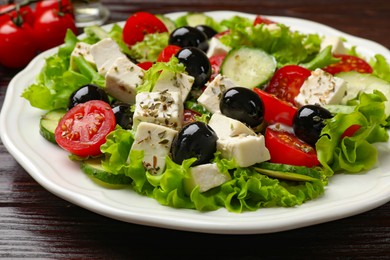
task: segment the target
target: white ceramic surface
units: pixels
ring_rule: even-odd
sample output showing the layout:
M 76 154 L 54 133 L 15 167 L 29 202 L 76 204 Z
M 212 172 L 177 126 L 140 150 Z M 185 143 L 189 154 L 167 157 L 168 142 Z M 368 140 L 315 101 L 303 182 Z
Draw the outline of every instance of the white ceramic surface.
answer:
M 36 57 L 26 68 L 13 78 L 9 85 L 0 117 L 0 136 L 5 146 L 26 171 L 41 185 L 50 192 L 68 201 L 86 209 L 111 218 L 126 222 L 157 227 L 206 233 L 235 234 L 251 234 L 268 233 L 294 229 L 343 218 L 364 212 L 382 205 L 390 201 L 390 147 L 389 143 L 378 145 L 379 153 L 379 163 L 375 168 L 366 173 L 353 175 L 341 174 L 332 177 L 323 196 L 300 206 L 291 208 L 274 208 L 260 209 L 255 212 L 247 212 L 239 214 L 231 213 L 224 209 L 205 213 L 184 209 L 176 209 L 160 205 L 155 200 L 141 196 L 130 190 L 116 190 L 104 188 L 94 183 L 80 170 L 78 165 L 68 159 L 68 153 L 43 139 L 39 133 L 39 119 L 43 111 L 31 107 L 27 101 L 20 97 L 24 88 L 33 83 L 44 63 L 44 58 L 56 52 L 56 47 Z M 338 35 L 347 39 L 348 44 L 359 46 L 358 51 L 368 57 L 378 53 L 384 55 L 390 62 L 390 53 L 388 49 L 374 42 L 355 37 L 341 32 L 324 25 L 305 20 L 285 17 L 267 17 L 273 20 L 289 25 L 292 29 L 307 33 L 320 33 L 326 35 Z M 218 11 L 207 13 L 218 20 L 237 14 L 250 17 L 254 15 L 227 11 Z M 168 14 L 172 18 L 177 17 L 183 13 Z

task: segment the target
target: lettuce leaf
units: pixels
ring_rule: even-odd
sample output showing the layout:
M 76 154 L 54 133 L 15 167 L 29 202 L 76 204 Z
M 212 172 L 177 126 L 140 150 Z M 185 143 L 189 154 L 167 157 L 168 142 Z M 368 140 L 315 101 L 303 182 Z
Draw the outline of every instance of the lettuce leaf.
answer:
M 317 34 L 303 34 L 295 31 L 291 31 L 288 27 L 282 24 L 278 24 L 276 29 L 269 29 L 266 24 L 249 25 L 244 19 L 242 23 L 238 22 L 233 23 L 229 33 L 221 37 L 221 42 L 228 46 L 235 48 L 242 46 L 247 46 L 261 49 L 272 55 L 276 58 L 279 67 L 288 64 L 295 64 L 304 63 L 310 60 L 319 52 L 321 39 Z
M 143 62 L 148 61 L 155 62 L 157 59 L 160 53 L 168 44 L 169 37 L 169 33 L 165 32 L 163 33 L 159 33 L 149 34 L 145 35 L 144 40 L 136 43 L 131 47 L 129 53 L 131 57 L 139 62 Z
M 387 142 L 389 137 L 386 128 L 386 116 L 384 112 L 384 102 L 386 98 L 381 92 L 375 91 L 371 94 L 362 92 L 359 96 L 354 112 L 347 114 L 339 113 L 327 121 L 326 125 L 322 131 L 320 139 L 316 142 L 316 147 L 318 158 L 321 164 L 328 170 L 330 175 L 336 172 L 345 171 L 349 173 L 355 173 L 370 169 L 377 163 L 377 150 L 372 144 L 376 142 Z M 361 125 L 360 129 L 351 137 L 345 137 L 341 139 L 342 133 L 352 125 Z
M 137 88 L 137 92 L 149 92 L 152 90 L 160 75 L 161 71 L 170 71 L 176 73 L 180 73 L 185 72 L 185 66 L 179 62 L 177 58 L 173 56 L 168 62 L 157 62 L 150 68 L 144 73 L 144 79 L 143 83 L 139 86 Z

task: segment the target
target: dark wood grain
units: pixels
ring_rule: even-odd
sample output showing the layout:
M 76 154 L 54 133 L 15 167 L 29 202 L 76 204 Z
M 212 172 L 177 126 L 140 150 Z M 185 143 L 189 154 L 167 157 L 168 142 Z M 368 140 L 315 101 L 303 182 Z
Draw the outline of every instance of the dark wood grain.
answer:
M 185 232 L 143 226 L 116 221 L 96 214 L 74 205 L 55 196 L 44 189 L 17 163 L 0 142 L 0 258 L 91 259 L 184 259 L 188 258 L 209 259 L 217 256 L 221 259 L 266 259 L 270 258 L 329 259 L 390 259 L 390 203 L 364 213 L 352 217 L 304 228 L 277 233 L 258 235 L 219 235 Z M 299 0 L 292 1 L 284 0 L 269 1 L 243 0 L 202 0 L 194 1 L 172 0 L 142 0 L 110 1 L 102 1 L 111 11 L 110 22 L 125 20 L 132 12 L 144 10 L 156 13 L 181 11 L 236 10 L 253 13 L 297 17 L 316 21 L 357 36 L 370 39 L 390 48 L 390 1 L 368 1 L 364 0 L 348 1 L 331 0 L 321 1 Z M 0 68 L 0 106 L 2 106 L 9 81 L 19 71 Z

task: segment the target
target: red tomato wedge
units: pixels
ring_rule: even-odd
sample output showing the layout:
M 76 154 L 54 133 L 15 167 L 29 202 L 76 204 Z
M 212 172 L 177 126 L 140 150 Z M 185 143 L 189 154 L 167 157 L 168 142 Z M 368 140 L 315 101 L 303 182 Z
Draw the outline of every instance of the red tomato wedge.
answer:
M 275 163 L 287 164 L 291 165 L 300 166 L 313 167 L 319 165 L 319 162 L 314 148 L 304 142 L 300 140 L 292 133 L 288 131 L 281 129 L 277 129 L 277 125 L 273 125 L 273 127 L 267 127 L 265 133 L 265 144 L 269 151 L 271 157 L 270 162 Z
M 55 138 L 59 146 L 73 154 L 84 157 L 101 155 L 100 146 L 105 143 L 108 134 L 115 129 L 116 123 L 115 116 L 109 104 L 100 100 L 92 100 L 87 102 L 79 104 L 74 107 L 67 112 L 60 121 L 55 131 Z
M 346 137 L 352 137 L 361 127 L 361 125 L 355 124 L 352 125 L 345 130 L 343 134 L 342 134 L 340 139 L 342 139 Z
M 194 122 L 196 121 L 196 117 L 199 116 L 201 116 L 201 114 L 191 109 L 184 109 L 183 125 L 185 125 L 189 123 Z
M 279 99 L 274 95 L 266 92 L 258 88 L 253 88 L 254 92 L 258 94 L 262 100 L 264 104 L 265 109 L 264 110 L 264 119 L 268 124 L 281 123 L 292 127 L 294 115 L 297 113 L 297 108 L 290 103 Z
M 305 80 L 311 75 L 311 71 L 307 69 L 297 65 L 286 65 L 277 70 L 267 86 L 266 85 L 265 91 L 272 94 L 276 95 L 279 99 L 295 104 L 294 99 L 299 93 L 301 87 Z
M 168 62 L 171 58 L 172 56 L 176 55 L 176 54 L 180 49 L 181 51 L 181 47 L 174 45 L 168 45 L 161 51 L 157 59 L 157 62 Z
M 149 61 L 145 61 L 145 62 L 138 63 L 137 65 L 143 69 L 143 70 L 147 70 L 151 68 L 153 66 L 153 62 Z
M 226 54 L 221 54 L 219 55 L 215 55 L 210 57 L 209 59 L 212 71 L 211 78 L 210 76 L 210 81 L 212 80 L 219 74 L 222 63 L 226 56 Z
M 123 39 L 128 46 L 131 46 L 138 42 L 143 40 L 146 34 L 167 32 L 168 31 L 166 27 L 163 22 L 154 15 L 150 13 L 146 12 L 136 12 L 128 18 L 124 26 L 123 31 Z
M 254 21 L 254 24 L 252 25 L 263 24 L 274 24 L 275 22 L 267 18 L 257 15 Z
M 356 71 L 362 73 L 372 73 L 373 71 L 372 67 L 368 64 L 365 60 L 355 56 L 343 54 L 334 54 L 334 57 L 342 59 L 338 62 L 330 65 L 322 69 L 326 71 L 331 74 L 334 75 L 341 72 Z

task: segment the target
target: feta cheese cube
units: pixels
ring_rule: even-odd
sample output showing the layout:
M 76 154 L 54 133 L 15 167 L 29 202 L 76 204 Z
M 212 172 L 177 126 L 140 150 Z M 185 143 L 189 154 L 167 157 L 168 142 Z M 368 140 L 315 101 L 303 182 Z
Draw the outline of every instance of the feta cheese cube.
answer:
M 142 68 L 141 68 L 132 62 L 126 57 L 120 57 L 115 60 L 105 76 L 106 84 L 105 90 L 112 96 L 120 101 L 131 104 L 135 104 L 136 89 L 139 85 L 143 83 L 143 78 L 144 74 Z
M 207 53 L 207 57 L 209 57 L 217 55 L 223 55 L 228 53 L 231 49 L 231 48 L 223 44 L 218 38 L 214 37 L 213 37 L 210 39 L 209 46 Z
M 332 46 L 332 53 L 339 54 L 346 54 L 348 53 L 348 49 L 345 47 L 344 42 L 341 37 L 333 36 L 327 36 L 322 40 L 320 49 L 322 50 L 326 48 L 328 45 Z
M 93 66 L 95 67 L 96 65 L 93 57 L 91 53 L 91 45 L 87 43 L 81 42 L 77 42 L 74 49 L 71 54 L 70 57 L 70 65 L 72 70 L 77 70 L 77 66 L 74 61 L 74 58 L 82 56 L 85 60 Z
M 217 150 L 221 152 L 221 157 L 228 159 L 234 159 L 240 167 L 248 167 L 257 163 L 266 161 L 270 159 L 270 154 L 268 150 L 265 145 L 264 135 L 257 136 L 249 135 L 239 135 L 239 136 L 222 139 L 217 139 Z
M 136 100 L 134 113 L 133 118 L 133 127 L 135 130 L 140 122 L 148 122 L 166 126 L 175 129 L 179 129 L 182 127 L 183 117 L 183 113 L 184 109 L 182 100 L 179 92 L 161 91 L 163 92 L 141 92 L 136 95 Z
M 116 59 L 121 57 L 125 57 L 127 56 L 123 53 L 122 53 L 119 46 L 115 41 L 110 38 L 106 38 L 104 39 L 99 41 L 91 46 L 91 55 L 92 55 L 97 67 L 99 74 L 105 76 L 107 72 L 110 68 Z
M 305 81 L 301 87 L 298 95 L 294 99 L 296 103 L 300 106 L 311 104 L 318 104 L 322 105 L 331 104 L 339 104 L 343 97 L 345 96 L 347 88 L 346 82 L 342 79 L 334 76 L 320 69 L 316 69 Z
M 167 127 L 151 123 L 145 122 L 141 122 L 138 126 L 132 146 L 131 150 L 143 150 L 144 152 L 143 164 L 146 170 L 151 174 L 156 175 L 160 174 L 164 171 L 166 162 L 166 158 L 169 154 L 172 142 L 177 133 L 177 131 Z
M 215 132 L 216 133 L 218 138 L 220 139 L 224 139 L 235 136 L 242 135 L 256 135 L 254 131 L 243 123 L 238 120 L 233 119 L 226 116 L 220 113 L 214 113 L 211 117 L 208 124 Z
M 163 71 L 158 78 L 152 91 L 154 92 L 171 91 L 171 92 L 176 91 L 180 93 L 181 95 L 182 100 L 184 101 L 188 98 L 187 97 L 191 90 L 192 86 L 194 82 L 194 77 L 191 76 L 184 73 L 176 73 L 169 71 Z
M 214 80 L 209 83 L 206 88 L 197 100 L 197 102 L 204 106 L 209 112 L 214 113 L 220 112 L 220 100 L 222 96 L 222 93 L 231 88 L 236 87 L 236 84 L 231 80 L 227 77 L 220 74 L 218 74 L 214 79 Z
M 227 173 L 222 173 L 214 162 L 209 164 L 204 164 L 191 167 L 190 172 L 190 178 L 185 180 L 185 184 L 184 182 L 186 192 L 189 193 L 197 186 L 199 186 L 199 191 L 204 192 L 209 190 L 215 187 L 217 187 L 226 182 L 231 180 L 231 176 Z

